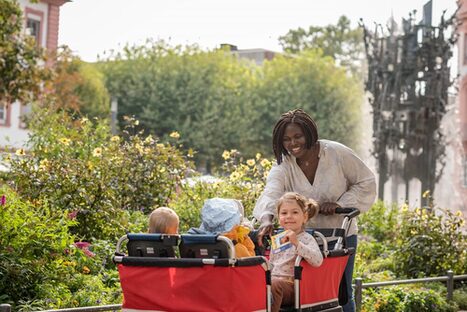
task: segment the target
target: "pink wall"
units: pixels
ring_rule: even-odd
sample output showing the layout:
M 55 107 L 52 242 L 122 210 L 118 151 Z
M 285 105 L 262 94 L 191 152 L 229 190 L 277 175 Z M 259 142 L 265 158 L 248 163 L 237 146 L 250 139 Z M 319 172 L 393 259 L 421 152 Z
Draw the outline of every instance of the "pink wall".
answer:
M 464 149 L 464 154 L 467 154 L 467 0 L 461 0 L 457 2 L 460 6 L 458 13 L 458 19 L 462 22 L 458 28 L 459 36 L 458 40 L 459 48 L 459 72 L 461 76 L 459 83 L 459 111 L 460 133 Z
M 461 197 L 461 207 L 463 207 L 464 213 L 467 211 L 467 187 L 463 183 L 463 175 L 466 170 L 464 160 L 467 155 L 467 0 L 458 0 L 457 2 L 460 7 L 457 14 L 458 19 L 460 23 L 457 30 L 459 35 L 457 45 L 458 43 L 458 70 L 460 77 L 459 82 L 458 105 L 459 134 L 462 142 L 462 147 L 459 147 L 458 153 L 459 163 L 456 162 L 455 166 L 458 167 L 453 178 L 457 180 L 456 187 L 457 191 Z
M 47 23 L 48 27 L 47 32 L 46 48 L 50 51 L 56 50 L 58 45 L 59 24 L 60 12 L 60 6 L 69 1 L 65 0 L 41 0 L 41 2 L 48 4 L 48 8 Z
M 59 6 L 54 5 L 50 4 L 48 10 L 48 26 L 47 33 L 46 48 L 49 50 L 56 50 L 58 43 L 59 20 L 60 9 Z

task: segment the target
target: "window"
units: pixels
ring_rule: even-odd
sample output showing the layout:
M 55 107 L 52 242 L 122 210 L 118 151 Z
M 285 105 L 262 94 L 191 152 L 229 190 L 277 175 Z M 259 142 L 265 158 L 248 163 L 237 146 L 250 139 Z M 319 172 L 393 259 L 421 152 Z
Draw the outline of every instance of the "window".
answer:
M 9 126 L 10 116 L 10 109 L 8 105 L 4 102 L 0 101 L 0 126 Z
M 24 129 L 27 128 L 27 122 L 30 115 L 32 111 L 32 105 L 30 104 L 24 104 L 26 105 L 21 104 L 20 111 L 20 122 L 19 127 Z
M 6 121 L 6 106 L 4 104 L 0 103 L 0 124 L 4 124 Z
M 27 19 L 26 28 L 27 30 L 29 35 L 33 36 L 35 38 L 37 45 L 40 45 L 40 24 L 41 24 L 39 20 L 29 18 Z
M 42 37 L 43 30 L 44 12 L 42 11 L 33 9 L 29 7 L 25 7 L 25 29 L 26 33 L 34 37 L 37 45 L 40 46 L 42 45 L 42 41 L 43 35 Z

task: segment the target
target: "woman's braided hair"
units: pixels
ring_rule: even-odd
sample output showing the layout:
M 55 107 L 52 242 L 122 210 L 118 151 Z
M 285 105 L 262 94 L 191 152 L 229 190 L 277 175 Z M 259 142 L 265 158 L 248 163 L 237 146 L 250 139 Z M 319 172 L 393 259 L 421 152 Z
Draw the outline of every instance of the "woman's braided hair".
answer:
M 286 127 L 290 124 L 294 123 L 300 126 L 305 136 L 306 140 L 306 148 L 311 148 L 315 144 L 318 139 L 318 131 L 317 126 L 314 120 L 305 112 L 301 109 L 295 109 L 282 114 L 277 122 L 273 130 L 273 151 L 276 158 L 278 164 L 282 163 L 282 157 L 290 154 L 288 152 L 283 145 L 283 139 Z

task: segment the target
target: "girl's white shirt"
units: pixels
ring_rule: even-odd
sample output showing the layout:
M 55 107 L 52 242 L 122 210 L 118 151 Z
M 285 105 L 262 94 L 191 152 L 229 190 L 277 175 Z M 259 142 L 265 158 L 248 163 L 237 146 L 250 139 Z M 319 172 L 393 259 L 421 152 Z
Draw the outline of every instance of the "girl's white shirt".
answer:
M 307 232 L 303 231 L 297 235 L 298 243 L 297 247 L 293 246 L 280 252 L 271 254 L 270 258 L 270 262 L 272 265 L 272 276 L 281 277 L 294 277 L 294 266 L 297 255 L 301 256 L 312 266 L 317 267 L 322 264 L 323 258 L 318 245 L 314 237 Z

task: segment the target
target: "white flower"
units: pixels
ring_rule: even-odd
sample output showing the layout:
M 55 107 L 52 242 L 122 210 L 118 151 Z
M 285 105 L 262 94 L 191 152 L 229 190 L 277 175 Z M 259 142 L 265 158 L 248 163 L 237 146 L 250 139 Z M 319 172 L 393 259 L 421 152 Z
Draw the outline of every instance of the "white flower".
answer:
M 102 154 L 102 148 L 98 147 L 94 149 L 93 152 L 93 156 L 98 157 L 100 157 Z

